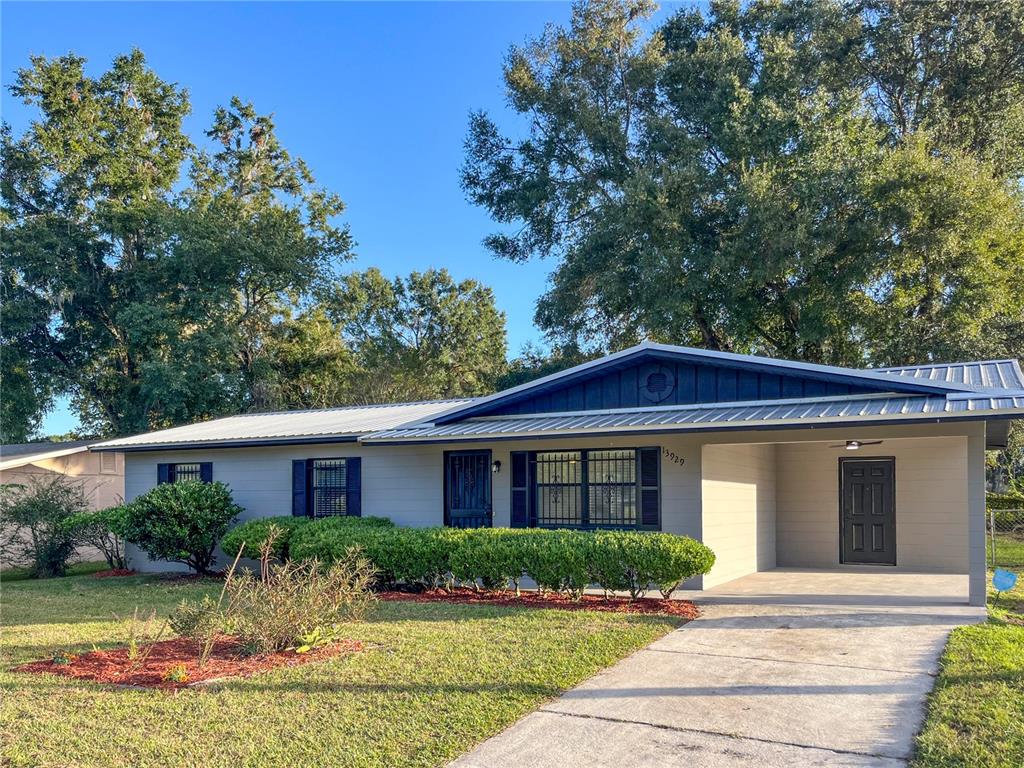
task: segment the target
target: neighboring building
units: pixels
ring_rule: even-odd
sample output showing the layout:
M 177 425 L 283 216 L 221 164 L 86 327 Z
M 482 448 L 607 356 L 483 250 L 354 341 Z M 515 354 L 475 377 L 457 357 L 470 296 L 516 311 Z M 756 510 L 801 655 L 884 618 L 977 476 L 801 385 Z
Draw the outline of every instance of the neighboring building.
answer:
M 80 483 L 92 509 L 101 509 L 118 504 L 123 500 L 125 491 L 124 474 L 124 455 L 119 452 L 91 453 L 89 449 L 90 441 L 74 441 L 70 442 L 46 442 L 0 445 L 0 484 L 29 484 L 33 478 L 39 479 L 56 474 L 64 475 Z
M 381 515 L 401 525 L 616 527 L 687 534 L 708 543 L 718 558 L 712 571 L 692 586 L 706 588 L 756 571 L 780 567 L 844 568 L 861 565 L 970 574 L 970 602 L 982 605 L 985 594 L 985 448 L 1003 446 L 1009 419 L 1024 418 L 1024 374 L 1015 360 L 858 370 L 647 343 L 487 397 L 468 400 L 243 415 L 106 442 L 92 449 L 126 453 L 126 492 L 129 500 L 160 483 L 189 478 L 225 481 L 249 518 L 273 515 Z

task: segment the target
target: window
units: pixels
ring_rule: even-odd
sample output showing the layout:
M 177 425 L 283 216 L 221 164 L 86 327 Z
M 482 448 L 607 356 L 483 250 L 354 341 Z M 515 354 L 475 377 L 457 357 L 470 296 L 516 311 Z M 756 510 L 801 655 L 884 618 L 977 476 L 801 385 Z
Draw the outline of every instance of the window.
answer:
M 347 514 L 347 476 L 345 459 L 318 459 L 312 461 L 311 474 L 311 511 L 313 517 L 322 517 Z
M 535 458 L 536 472 L 536 504 L 538 524 L 549 526 L 581 526 L 584 522 L 583 487 L 583 453 L 578 451 L 537 453 Z
M 158 464 L 158 484 L 192 481 L 212 482 L 212 462 L 190 462 L 188 463 L 165 463 Z
M 342 458 L 301 459 L 292 461 L 292 514 L 298 516 L 316 517 L 345 516 L 361 516 L 361 459 L 357 457 Z
M 605 450 L 588 452 L 589 522 L 594 525 L 635 526 L 637 521 L 636 514 L 636 466 L 637 460 L 635 448 L 622 450 Z
M 595 528 L 660 528 L 660 509 L 659 476 L 660 448 L 618 448 L 573 451 L 513 452 L 512 518 L 516 526 Z M 526 464 L 531 466 L 527 481 Z

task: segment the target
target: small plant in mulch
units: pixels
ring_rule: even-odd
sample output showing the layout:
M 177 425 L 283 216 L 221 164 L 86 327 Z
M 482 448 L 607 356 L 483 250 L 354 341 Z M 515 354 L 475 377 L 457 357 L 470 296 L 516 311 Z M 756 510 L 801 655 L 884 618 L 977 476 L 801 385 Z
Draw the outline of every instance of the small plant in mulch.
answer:
M 58 650 L 54 654 L 51 660 L 52 664 L 56 666 L 64 666 L 72 663 L 77 657 L 77 656 L 66 651 Z
M 396 591 L 379 592 L 377 598 L 386 601 L 434 602 L 518 607 L 547 608 L 566 610 L 581 610 L 648 615 L 664 615 L 691 620 L 698 617 L 699 609 L 691 601 L 653 598 L 624 598 L 585 594 L 577 598 L 562 593 L 548 592 L 544 593 L 523 591 L 518 594 L 502 591 L 481 591 L 465 587 L 460 587 L 447 590 L 439 589 L 416 592 Z
M 80 656 L 34 662 L 17 667 L 17 671 L 55 673 L 79 679 L 137 687 L 176 689 L 220 678 L 246 676 L 281 666 L 292 666 L 361 650 L 361 643 L 344 638 L 344 623 L 360 619 L 373 598 L 369 591 L 375 573 L 366 560 L 353 553 L 350 557 L 326 567 L 315 561 L 271 565 L 273 541 L 272 535 L 261 554 L 260 575 L 249 573 L 235 574 L 242 548 L 228 572 L 217 601 L 208 596 L 198 601 L 184 601 L 154 633 L 155 613 L 141 619 L 138 609 L 124 622 L 125 642 L 121 648 L 93 651 Z M 173 639 L 160 639 L 167 628 L 181 636 Z
M 171 665 L 166 669 L 162 676 L 162 680 L 169 683 L 182 684 L 189 682 L 189 676 L 186 666 L 181 663 Z

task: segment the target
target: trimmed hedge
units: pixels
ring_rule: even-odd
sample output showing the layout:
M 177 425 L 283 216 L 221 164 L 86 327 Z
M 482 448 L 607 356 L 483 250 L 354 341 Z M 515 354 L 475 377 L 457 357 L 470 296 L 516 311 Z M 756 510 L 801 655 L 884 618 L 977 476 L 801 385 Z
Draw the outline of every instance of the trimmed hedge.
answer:
M 986 505 L 989 510 L 1020 510 L 1024 509 L 1024 495 L 1013 493 L 1000 494 L 994 493 L 986 493 Z
M 310 518 L 291 516 L 276 516 L 250 520 L 229 530 L 220 543 L 221 550 L 228 556 L 233 558 L 238 552 L 240 547 L 244 544 L 243 557 L 256 558 L 272 526 L 277 526 L 281 532 L 273 547 L 273 556 L 282 561 L 291 560 L 291 539 L 296 531 L 312 522 Z M 374 517 L 333 517 L 317 520 L 315 524 L 328 530 L 362 527 L 369 528 L 393 527 L 393 523 L 386 518 Z
M 431 588 L 456 582 L 498 590 L 517 585 L 523 575 L 531 577 L 541 591 L 561 591 L 578 600 L 587 586 L 594 583 L 608 591 L 625 591 L 638 598 L 653 585 L 667 597 L 682 581 L 709 571 L 715 560 L 710 548 L 690 538 L 662 533 L 615 531 L 532 530 L 371 527 L 339 524 L 334 520 L 322 520 L 297 527 L 290 539 L 290 557 L 331 562 L 344 558 L 355 547 L 373 563 L 383 584 Z

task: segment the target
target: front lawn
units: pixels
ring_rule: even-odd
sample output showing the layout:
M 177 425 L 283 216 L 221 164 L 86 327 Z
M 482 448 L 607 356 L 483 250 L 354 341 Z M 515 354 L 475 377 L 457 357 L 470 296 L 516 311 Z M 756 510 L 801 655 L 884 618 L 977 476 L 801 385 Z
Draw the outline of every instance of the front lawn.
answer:
M 996 604 L 992 593 L 989 599 L 989 621 L 984 624 L 958 628 L 953 632 L 941 661 L 941 671 L 929 703 L 928 719 L 918 741 L 916 768 L 950 768 L 954 767 L 1019 768 L 1024 764 L 1024 576 L 1012 593 L 1004 593 Z
M 119 690 L 53 676 L 8 672 L 12 665 L 50 656 L 59 649 L 81 652 L 125 643 L 123 617 L 155 609 L 164 616 L 182 599 L 217 592 L 217 583 L 173 583 L 149 577 L 99 579 L 85 575 L 45 581 L 3 583 L 0 693 L 0 764 L 7 766 L 238 766 L 439 766 L 508 725 L 543 702 L 657 638 L 678 624 L 668 617 L 480 606 L 392 602 L 379 604 L 368 621 L 351 626 L 350 636 L 367 644 L 361 653 L 220 684 L 212 689 L 177 692 Z

